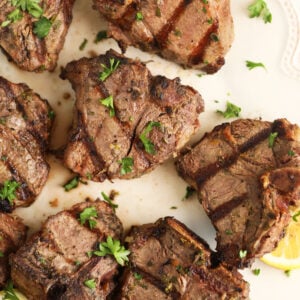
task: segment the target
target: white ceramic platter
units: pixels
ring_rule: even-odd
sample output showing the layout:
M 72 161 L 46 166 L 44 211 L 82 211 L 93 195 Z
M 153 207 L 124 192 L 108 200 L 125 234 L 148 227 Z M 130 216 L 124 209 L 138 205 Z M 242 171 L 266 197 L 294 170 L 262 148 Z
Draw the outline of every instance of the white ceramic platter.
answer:
M 132 58 L 138 58 L 146 62 L 153 74 L 161 74 L 171 78 L 179 76 L 184 84 L 189 84 L 201 93 L 205 101 L 205 113 L 200 115 L 201 129 L 193 141 L 218 124 L 227 121 L 216 113 L 217 108 L 223 110 L 227 101 L 233 102 L 242 108 L 242 117 L 271 120 L 282 117 L 288 118 L 291 122 L 300 124 L 299 102 L 300 98 L 300 48 L 298 43 L 300 35 L 300 0 L 267 0 L 268 4 L 273 16 L 272 24 L 266 24 L 260 19 L 249 19 L 246 7 L 253 1 L 243 0 L 232 0 L 232 13 L 235 25 L 235 38 L 232 48 L 226 57 L 226 64 L 217 74 L 198 77 L 198 71 L 184 70 L 178 66 L 155 56 L 147 54 L 133 48 L 129 48 L 126 55 Z M 94 199 L 100 196 L 102 191 L 108 194 L 113 189 L 120 193 L 115 202 L 119 205 L 117 212 L 125 227 L 155 221 L 162 216 L 174 216 L 200 235 L 215 249 L 215 231 L 195 196 L 187 201 L 182 201 L 187 184 L 176 174 L 173 162 L 170 160 L 151 173 L 138 179 L 127 181 L 116 180 L 112 182 L 96 183 L 91 182 L 67 193 L 61 186 L 73 176 L 60 162 L 50 155 L 48 159 L 52 167 L 47 184 L 34 204 L 27 208 L 18 209 L 16 212 L 31 229 L 31 233 L 39 228 L 42 221 L 49 215 L 55 213 L 89 197 Z M 52 142 L 52 147 L 59 147 L 65 142 L 67 131 L 71 123 L 74 94 L 69 83 L 59 78 L 60 68 L 70 61 L 85 56 L 89 56 L 91 51 L 102 54 L 110 48 L 119 49 L 113 40 L 106 40 L 97 44 L 93 42 L 97 32 L 106 28 L 106 23 L 91 7 L 93 1 L 77 0 L 74 9 L 74 17 L 56 70 L 52 73 L 34 74 L 19 70 L 0 53 L 0 75 L 14 82 L 25 82 L 43 97 L 49 100 L 57 115 Z M 290 277 L 286 276 L 283 271 L 274 269 L 257 260 L 252 268 L 261 268 L 260 276 L 253 275 L 250 269 L 242 272 L 249 283 L 251 291 L 250 296 L 251 300 L 263 300 L 268 299 L 277 300 L 293 298 L 297 300 L 299 293 L 300 271 L 292 271 Z M 266 69 L 258 68 L 249 71 L 244 64 L 246 60 L 259 61 L 265 63 Z M 79 46 L 85 38 L 89 41 L 84 51 L 79 51 Z M 58 207 L 51 206 L 50 202 L 57 199 Z M 71 93 L 71 99 L 64 99 L 64 93 Z M 174 205 L 178 209 L 170 209 Z

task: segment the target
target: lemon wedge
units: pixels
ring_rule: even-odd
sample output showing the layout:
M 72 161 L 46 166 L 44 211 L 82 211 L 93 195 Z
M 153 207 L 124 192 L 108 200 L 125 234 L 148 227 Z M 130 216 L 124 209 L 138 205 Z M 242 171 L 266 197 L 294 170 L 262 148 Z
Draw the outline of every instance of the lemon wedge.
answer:
M 293 216 L 287 229 L 285 237 L 280 241 L 276 249 L 272 252 L 264 255 L 261 259 L 263 262 L 273 267 L 285 270 L 290 270 L 300 268 L 300 211 L 296 212 L 292 210 L 291 215 Z

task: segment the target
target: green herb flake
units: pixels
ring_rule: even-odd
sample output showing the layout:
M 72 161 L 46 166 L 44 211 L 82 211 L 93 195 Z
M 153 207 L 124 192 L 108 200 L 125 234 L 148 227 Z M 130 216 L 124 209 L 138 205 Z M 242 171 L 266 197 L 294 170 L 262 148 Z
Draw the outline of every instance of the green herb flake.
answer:
M 196 191 L 192 186 L 187 186 L 186 189 L 185 194 L 182 200 L 183 200 L 183 201 L 188 199 L 194 195 Z
M 174 210 L 179 208 L 176 206 L 171 206 L 170 209 Z
M 55 112 L 52 110 L 48 112 L 48 118 L 52 120 L 55 118 Z
M 288 153 L 289 156 L 291 157 L 295 156 L 295 152 L 293 150 L 289 150 Z
M 4 288 L 4 298 L 2 299 L 7 300 L 20 300 L 18 296 L 17 296 L 14 287 L 13 289 L 13 285 L 12 281 L 8 281 L 8 282 Z
M 23 15 L 20 9 L 16 8 L 16 9 L 12 11 L 12 12 L 7 15 L 7 19 L 1 23 L 1 27 L 7 27 L 9 24 L 14 23 L 22 19 L 23 17 Z
M 68 192 L 69 191 L 76 188 L 77 187 L 78 187 L 79 182 L 79 178 L 80 177 L 76 176 L 70 180 L 63 186 L 65 190 L 66 191 Z
M 213 25 L 213 18 L 210 18 L 209 20 L 208 18 L 206 22 L 211 25 L 212 23 Z
M 263 0 L 255 0 L 253 3 L 248 6 L 249 17 L 251 18 L 258 17 L 262 17 L 265 23 L 271 23 L 272 21 L 272 15 L 268 7 L 266 2 Z
M 2 188 L 0 190 L 0 199 L 3 200 L 8 200 L 11 206 L 13 203 L 13 201 L 16 197 L 16 190 L 20 185 L 19 183 L 13 180 L 6 180 L 3 184 Z
M 233 234 L 232 230 L 228 229 L 226 229 L 225 232 L 226 235 L 232 235 Z
M 224 111 L 217 110 L 217 114 L 218 113 L 222 114 L 224 118 L 228 119 L 231 118 L 238 117 L 240 116 L 241 108 L 232 103 L 228 102 L 226 104 L 226 110 Z
M 260 274 L 261 270 L 258 268 L 254 269 L 253 268 L 252 273 L 257 276 Z
M 287 277 L 290 277 L 291 273 L 291 270 L 285 270 L 284 272 Z
M 89 288 L 91 289 L 95 289 L 96 285 L 95 279 L 91 279 L 84 281 L 84 285 Z
M 100 42 L 102 40 L 107 38 L 107 31 L 105 30 L 101 30 L 103 31 L 99 31 L 96 36 L 94 40 L 95 45 L 96 44 Z
M 131 157 L 123 157 L 125 158 L 121 158 L 123 159 L 117 162 L 121 165 L 121 167 L 120 174 L 123 175 L 127 174 L 132 172 L 132 168 L 134 164 L 134 159 Z
M 246 63 L 247 68 L 250 70 L 255 69 L 253 68 L 261 67 L 265 69 L 266 69 L 265 65 L 263 63 L 259 62 L 255 62 L 247 60 Z
M 157 17 L 161 17 L 161 11 L 159 7 L 158 8 L 157 6 L 156 11 L 155 13 Z
M 275 141 L 278 136 L 278 132 L 274 132 L 270 134 L 268 138 L 268 144 L 269 148 L 273 148 Z
M 110 65 L 108 68 L 106 65 L 102 64 L 100 65 L 103 67 L 103 71 L 101 72 L 99 76 L 99 80 L 104 81 L 117 69 L 120 63 L 120 61 L 113 58 L 112 58 L 108 61 L 110 61 Z
M 142 12 L 137 12 L 136 15 L 136 20 L 138 21 L 142 21 L 144 17 L 143 16 Z
M 111 95 L 109 96 L 108 97 L 103 99 L 99 99 L 100 103 L 109 109 L 109 113 L 110 117 L 114 117 L 115 116 L 115 112 L 113 100 L 113 96 Z
M 139 281 L 140 280 L 144 277 L 139 273 L 135 272 L 134 271 L 133 275 L 135 279 Z
M 179 29 L 175 29 L 174 31 L 174 35 L 178 37 L 181 37 L 182 34 L 180 30 Z
M 6 161 L 7 160 L 7 156 L 3 155 L 1 157 L 1 161 Z
M 80 266 L 81 264 L 82 263 L 78 260 L 77 260 L 74 262 L 75 266 Z
M 84 209 L 79 215 L 79 220 L 81 225 L 84 225 L 87 221 L 88 223 L 90 228 L 93 229 L 96 225 L 96 220 L 92 219 L 93 218 L 97 218 L 98 216 L 98 214 L 96 208 L 93 206 L 92 206 Z
M 161 126 L 160 122 L 150 121 L 140 135 L 139 138 L 142 142 L 144 146 L 146 152 L 153 155 L 156 153 L 154 144 L 147 138 L 148 135 L 153 129 L 155 127 L 161 128 Z
M 210 39 L 215 42 L 218 42 L 219 40 L 219 38 L 217 34 L 215 33 L 211 33 L 210 35 Z
M 33 27 L 33 32 L 39 39 L 43 39 L 44 38 L 48 35 L 51 28 L 52 24 L 51 20 L 43 16 L 38 20 L 39 21 L 34 22 Z
M 114 257 L 117 262 L 122 266 L 124 266 L 126 262 L 128 262 L 129 261 L 128 256 L 131 252 L 129 250 L 125 249 L 125 247 L 121 245 L 119 240 L 115 240 L 110 236 L 108 236 L 106 242 L 103 242 L 99 244 L 99 250 L 93 252 L 94 255 L 103 257 L 104 256 L 110 255 Z
M 103 198 L 112 208 L 115 213 L 116 209 L 117 207 L 118 209 L 118 205 L 112 202 L 114 201 L 107 195 L 103 192 L 101 192 L 101 194 Z
M 91 173 L 87 172 L 89 173 L 86 173 L 86 177 L 88 180 L 92 180 L 92 176 L 93 177 Z
M 85 37 L 84 39 L 80 45 L 79 48 L 80 51 L 83 51 L 85 48 L 88 42 L 88 41 Z
M 239 258 L 243 259 L 244 258 L 247 256 L 247 250 L 240 250 L 239 253 Z
M 296 212 L 292 217 L 293 221 L 298 222 L 298 218 L 300 215 L 300 211 Z
M 4 257 L 4 254 L 1 250 L 0 253 L 0 257 Z

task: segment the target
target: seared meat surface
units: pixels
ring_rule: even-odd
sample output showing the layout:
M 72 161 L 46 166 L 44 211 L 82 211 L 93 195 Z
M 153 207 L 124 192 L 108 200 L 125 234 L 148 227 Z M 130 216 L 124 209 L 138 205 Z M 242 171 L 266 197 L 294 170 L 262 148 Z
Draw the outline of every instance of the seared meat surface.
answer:
M 163 219 L 159 219 L 156 223 L 143 225 L 138 227 L 133 227 L 126 239 L 131 252 L 130 257 L 130 266 L 124 273 L 119 292 L 118 299 L 159 299 L 172 299 L 199 300 L 204 299 L 208 300 L 213 299 L 248 299 L 248 284 L 243 280 L 241 275 L 234 268 L 231 272 L 221 264 L 214 261 L 212 253 L 206 243 L 192 232 L 184 225 L 175 219 L 168 217 Z
M 93 58 L 85 58 L 69 63 L 63 71 L 61 76 L 70 80 L 75 91 L 76 97 L 73 126 L 65 152 L 65 165 L 77 173 L 95 181 L 102 181 L 108 178 L 131 178 L 141 176 L 177 153 L 184 145 L 199 127 L 198 114 L 203 111 L 203 99 L 193 88 L 181 85 L 179 79 L 170 80 L 162 76 L 152 76 L 148 69 L 139 61 L 129 59 L 111 50 L 104 55 Z
M 3 287 L 8 278 L 10 273 L 9 262 L 9 254 L 15 252 L 20 246 L 24 244 L 26 238 L 27 228 L 22 222 L 21 219 L 16 216 L 5 214 L 0 212 L 0 288 L 4 288 Z
M 211 219 L 217 231 L 217 249 L 221 259 L 232 265 L 243 267 L 249 265 L 254 257 L 259 257 L 268 252 L 272 251 L 283 236 L 290 219 L 289 205 L 300 205 L 300 131 L 298 126 L 290 123 L 285 119 L 278 119 L 272 123 L 258 120 L 242 119 L 229 123 L 224 123 L 205 135 L 189 152 L 179 158 L 176 164 L 180 175 L 199 191 L 199 198 L 206 212 Z M 241 253 L 246 253 L 245 258 Z
M 212 0 L 208 1 L 198 0 L 189 1 L 183 0 L 167 0 L 163 1 L 151 0 L 144 1 L 137 0 L 125 1 L 103 0 L 94 0 L 94 8 L 109 20 L 109 35 L 118 41 L 122 49 L 126 49 L 127 45 L 133 45 L 143 50 L 156 53 L 169 60 L 173 61 L 186 67 L 200 69 L 209 73 L 215 73 L 224 63 L 224 57 L 231 46 L 233 39 L 233 23 L 230 11 L 230 0 Z
M 16 6 L 12 5 L 12 1 L 8 0 L 1 0 L 0 5 L 0 29 L 0 46 L 9 59 L 13 61 L 18 67 L 24 70 L 39 72 L 45 70 L 53 71 L 56 66 L 59 53 L 63 47 L 66 35 L 72 19 L 72 8 L 75 0 L 41 0 L 38 4 L 42 11 L 42 14 L 39 18 L 34 12 L 35 18 L 30 12 L 33 11 L 29 8 L 24 11 Z M 48 24 L 51 24 L 49 32 L 45 37 L 38 36 L 36 32 L 37 22 L 42 22 L 39 27 L 43 33 Z M 6 25 L 5 22 L 9 22 L 9 16 L 15 13 L 19 9 L 22 17 L 14 22 L 13 21 Z M 27 8 L 30 5 L 26 4 Z
M 112 256 L 101 257 L 92 255 L 88 256 L 89 251 L 98 250 L 98 244 L 106 239 L 110 235 L 113 239 L 120 240 L 122 236 L 123 230 L 122 224 L 108 204 L 101 201 L 96 202 L 82 203 L 75 205 L 70 209 L 49 217 L 42 227 L 41 231 L 36 234 L 24 245 L 19 250 L 16 254 L 12 255 L 10 260 L 12 272 L 11 273 L 14 284 L 30 299 L 70 299 L 75 300 L 102 299 L 106 299 L 111 292 L 115 285 L 114 278 L 118 273 L 118 265 Z M 92 210 L 97 213 L 92 215 L 84 222 L 80 222 L 83 220 L 80 216 L 81 213 L 88 214 L 87 209 Z M 93 280 L 95 284 L 95 288 L 90 288 L 84 283 L 88 280 Z
M 48 102 L 42 99 L 36 94 L 26 84 L 13 84 L 0 76 L 0 179 L 0 211 L 11 211 L 14 207 L 23 206 L 28 206 L 36 197 L 41 191 L 48 177 L 49 167 L 45 159 L 45 152 L 47 148 L 52 124 L 52 112 Z

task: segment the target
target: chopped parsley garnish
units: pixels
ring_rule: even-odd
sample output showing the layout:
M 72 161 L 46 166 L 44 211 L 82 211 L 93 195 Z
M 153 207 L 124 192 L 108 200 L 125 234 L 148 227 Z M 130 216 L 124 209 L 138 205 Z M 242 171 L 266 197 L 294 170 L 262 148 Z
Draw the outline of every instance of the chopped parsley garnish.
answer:
M 161 11 L 159 7 L 156 8 L 156 13 L 155 13 L 157 17 L 161 17 Z
M 114 58 L 111 58 L 110 61 L 110 65 L 108 68 L 106 65 L 102 64 L 100 65 L 103 67 L 103 71 L 101 72 L 99 76 L 99 80 L 104 81 L 117 69 L 120 63 L 119 59 L 118 61 L 117 59 L 116 62 Z
M 80 177 L 76 176 L 70 180 L 63 186 L 65 190 L 65 191 L 69 191 L 77 187 L 78 187 L 79 182 L 79 178 Z
M 136 15 L 136 20 L 138 21 L 142 21 L 144 17 L 143 16 L 142 12 L 137 12 Z
M 139 138 L 142 142 L 144 146 L 146 152 L 150 154 L 154 154 L 156 153 L 154 144 L 147 138 L 147 135 L 152 131 L 154 127 L 156 127 L 160 128 L 161 126 L 160 122 L 150 121 L 140 135 Z
M 125 249 L 125 247 L 121 245 L 119 240 L 115 240 L 110 236 L 108 236 L 106 242 L 103 242 L 99 244 L 99 250 L 93 252 L 94 255 L 103 257 L 104 256 L 110 255 L 114 257 L 117 262 L 122 266 L 126 265 L 124 264 L 129 260 L 128 257 L 129 253 L 130 255 L 130 250 Z
M 300 211 L 296 212 L 292 217 L 293 221 L 298 222 L 298 218 L 300 215 Z
M 5 27 L 12 23 L 14 23 L 22 19 L 23 17 L 23 15 L 21 11 L 19 10 L 21 9 L 16 8 L 16 9 L 12 11 L 12 12 L 7 15 L 7 19 L 1 23 L 1 27 Z
M 0 253 L 0 257 L 4 257 L 4 254 L 1 250 Z
M 93 206 L 85 208 L 80 214 L 79 217 L 80 224 L 83 225 L 87 222 L 89 223 L 89 226 L 92 230 L 96 225 L 96 221 L 93 219 L 91 218 L 97 218 L 98 216 L 96 208 Z
M 277 139 L 278 133 L 279 132 L 274 132 L 270 134 L 268 138 L 268 144 L 269 148 L 273 148 L 275 141 L 276 137 Z
M 261 270 L 258 268 L 254 269 L 253 268 L 252 273 L 257 276 L 259 275 Z
M 174 210 L 178 208 L 177 206 L 171 206 L 170 209 Z
M 194 193 L 197 191 L 191 186 L 187 186 L 186 188 L 186 192 L 182 200 L 184 201 L 185 200 L 189 198 L 194 195 Z
M 135 279 L 139 281 L 140 280 L 143 278 L 142 275 L 136 272 L 134 272 L 133 275 Z
M 289 156 L 293 157 L 295 154 L 296 153 L 292 150 L 289 150 L 288 153 Z
M 246 257 L 247 255 L 247 250 L 240 250 L 239 252 L 239 256 L 241 259 Z
M 208 18 L 206 22 L 209 24 L 213 24 L 213 18 L 210 18 L 209 20 Z
M 249 16 L 251 18 L 263 16 L 262 17 L 265 23 L 271 23 L 272 21 L 272 15 L 268 7 L 266 2 L 263 0 L 255 0 L 252 4 L 248 6 Z
M 226 229 L 225 232 L 226 235 L 232 235 L 233 234 L 232 230 L 228 229 Z
M 114 117 L 115 116 L 115 112 L 113 100 L 113 96 L 112 95 L 108 96 L 109 97 L 103 99 L 99 99 L 100 103 L 109 109 L 109 113 L 110 117 Z
M 102 40 L 107 38 L 107 31 L 105 30 L 101 30 L 103 31 L 99 31 L 96 36 L 94 40 L 94 44 L 95 42 L 96 44 Z
M 7 300 L 20 300 L 18 296 L 16 295 L 15 290 L 13 287 L 13 285 L 12 281 L 9 281 L 6 285 L 4 289 L 4 298 L 2 299 Z
M 0 190 L 0 199 L 3 200 L 8 200 L 11 206 L 13 204 L 13 200 L 16 198 L 16 190 L 20 185 L 19 183 L 13 180 L 6 180 L 3 185 L 3 186 Z
M 79 48 L 80 51 L 83 51 L 85 48 L 88 42 L 88 41 L 85 37 L 84 39 L 80 45 Z
M 55 112 L 52 110 L 48 112 L 48 115 L 49 119 L 53 120 L 55 117 Z
M 211 35 L 210 33 L 210 39 L 215 42 L 218 42 L 219 40 L 219 38 L 217 34 L 216 33 L 212 33 Z
M 43 16 L 38 20 L 38 21 L 33 24 L 34 25 L 33 30 L 34 34 L 40 39 L 42 39 L 46 37 L 48 35 L 51 28 L 52 24 L 51 20 Z
M 291 270 L 285 270 L 284 272 L 287 277 L 290 277 L 291 273 Z
M 101 194 L 103 198 L 112 208 L 115 213 L 116 208 L 118 208 L 118 205 L 112 202 L 114 201 L 107 195 L 103 192 L 101 192 Z
M 226 109 L 225 111 L 217 110 L 217 114 L 218 113 L 222 114 L 224 118 L 229 119 L 229 118 L 238 117 L 240 116 L 241 108 L 232 103 L 228 102 L 226 104 Z
M 85 281 L 84 280 L 84 285 L 91 289 L 95 289 L 96 285 L 95 279 L 90 279 Z
M 255 69 L 253 68 L 261 67 L 265 69 L 266 69 L 264 64 L 260 62 L 256 62 L 248 61 L 247 59 L 246 64 L 247 68 L 250 70 Z
M 126 175 L 124 174 L 130 173 L 132 172 L 132 168 L 134 164 L 134 161 L 132 157 L 123 157 L 121 161 L 117 161 L 120 163 L 121 167 L 120 174 L 122 175 Z

